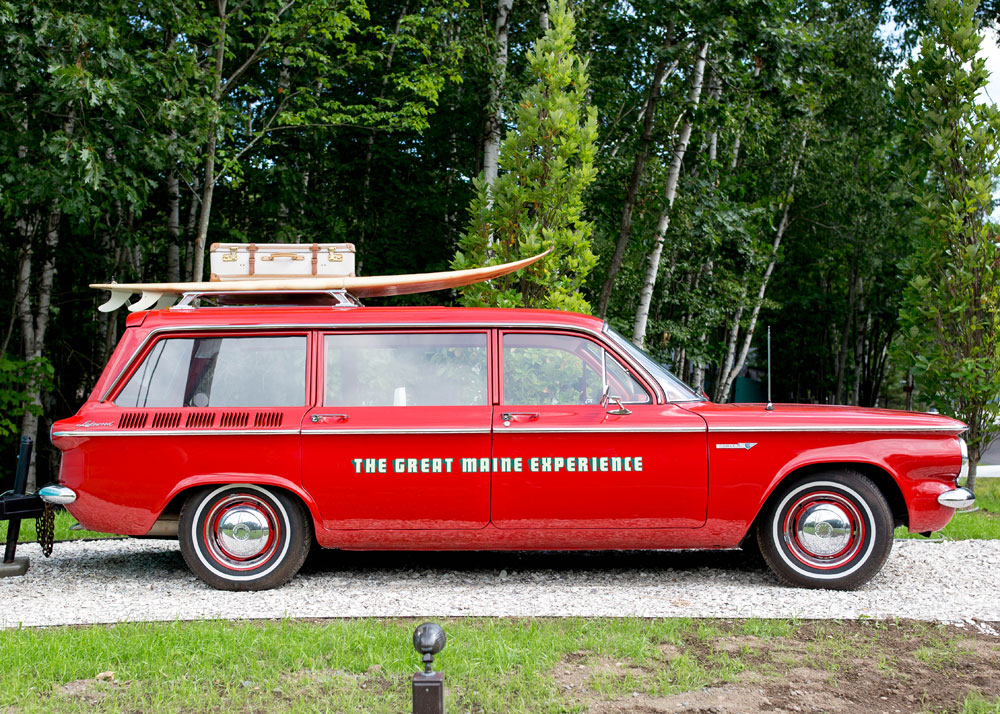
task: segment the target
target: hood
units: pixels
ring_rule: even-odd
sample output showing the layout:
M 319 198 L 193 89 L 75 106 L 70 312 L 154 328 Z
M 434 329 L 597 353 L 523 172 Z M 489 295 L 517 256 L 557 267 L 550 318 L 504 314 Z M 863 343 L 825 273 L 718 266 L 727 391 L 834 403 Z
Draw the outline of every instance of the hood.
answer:
M 959 434 L 967 429 L 963 422 L 942 415 L 896 410 L 828 405 L 774 404 L 771 411 L 765 410 L 765 403 L 716 404 L 707 402 L 690 405 L 684 405 L 686 409 L 701 416 L 706 420 L 709 430 L 818 431 L 934 432 Z

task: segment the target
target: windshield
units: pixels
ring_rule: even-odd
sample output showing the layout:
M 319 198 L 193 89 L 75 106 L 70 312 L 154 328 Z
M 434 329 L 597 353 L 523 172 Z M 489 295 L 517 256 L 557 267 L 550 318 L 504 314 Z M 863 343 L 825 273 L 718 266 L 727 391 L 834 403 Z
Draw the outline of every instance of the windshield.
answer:
M 668 401 L 672 402 L 685 401 L 706 401 L 703 397 L 697 394 L 644 351 L 638 348 L 629 340 L 605 323 L 604 330 L 618 346 L 643 367 L 654 377 L 663 389 Z

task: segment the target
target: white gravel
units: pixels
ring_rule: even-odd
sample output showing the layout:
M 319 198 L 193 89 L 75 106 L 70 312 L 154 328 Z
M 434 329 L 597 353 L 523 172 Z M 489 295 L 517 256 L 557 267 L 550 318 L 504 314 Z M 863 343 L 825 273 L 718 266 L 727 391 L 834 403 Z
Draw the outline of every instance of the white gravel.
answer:
M 929 542 L 897 541 L 884 571 L 863 589 L 855 592 L 814 591 L 781 587 L 768 572 L 747 566 L 739 554 L 729 552 L 527 553 L 354 553 L 324 551 L 312 556 L 301 573 L 282 589 L 256 593 L 232 593 L 213 590 L 189 573 L 173 540 L 111 540 L 57 543 L 52 558 L 43 559 L 37 544 L 22 545 L 17 553 L 32 559 L 27 577 L 0 579 L 0 627 L 218 618 L 242 619 L 296 617 L 322 618 L 366 616 L 689 616 L 693 617 L 904 618 L 974 624 L 1000 620 L 1000 541 Z

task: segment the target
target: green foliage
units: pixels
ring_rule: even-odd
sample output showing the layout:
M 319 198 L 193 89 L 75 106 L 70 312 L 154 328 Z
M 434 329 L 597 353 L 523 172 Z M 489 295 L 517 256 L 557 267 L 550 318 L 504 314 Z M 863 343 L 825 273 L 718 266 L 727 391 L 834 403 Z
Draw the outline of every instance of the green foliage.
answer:
M 923 40 L 919 57 L 910 63 L 900 85 L 907 116 L 906 139 L 916 155 L 911 174 L 919 213 L 912 254 L 902 265 L 908 280 L 900 316 L 902 326 L 901 353 L 909 360 L 926 398 L 942 412 L 965 421 L 969 427 L 968 438 L 972 463 L 1000 430 L 1000 270 L 1000 241 L 996 225 L 989 221 L 994 191 L 1000 179 L 1000 112 L 993 104 L 976 104 L 976 97 L 989 81 L 984 59 L 979 54 L 982 33 L 974 15 L 976 4 L 947 0 L 932 0 L 929 6 L 934 23 Z
M 507 277 L 462 289 L 462 303 L 469 306 L 538 307 L 587 312 L 590 306 L 579 291 L 596 260 L 590 249 L 591 224 L 583 218 L 583 192 L 597 175 L 593 162 L 597 129 L 596 111 L 588 105 L 587 63 L 574 53 L 575 19 L 564 3 L 553 2 L 550 7 L 551 27 L 527 55 L 528 69 L 534 81 L 522 94 L 516 109 L 515 125 L 501 144 L 499 160 L 500 174 L 491 188 L 480 179 L 476 184 L 476 196 L 470 208 L 471 223 L 451 266 L 456 269 L 508 262 L 549 250 L 553 253 L 536 265 Z
M 49 360 L 43 357 L 35 358 L 27 361 L 8 358 L 3 354 L 0 358 L 0 438 L 11 436 L 16 433 L 20 427 L 19 419 L 25 410 L 40 415 L 43 409 L 33 401 L 33 395 L 44 389 L 50 388 L 52 384 L 53 368 Z

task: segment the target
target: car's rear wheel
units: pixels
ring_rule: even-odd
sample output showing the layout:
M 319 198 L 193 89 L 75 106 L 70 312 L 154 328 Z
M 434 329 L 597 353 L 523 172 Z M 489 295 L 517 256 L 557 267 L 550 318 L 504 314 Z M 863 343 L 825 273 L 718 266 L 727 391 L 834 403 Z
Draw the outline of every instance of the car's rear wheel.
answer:
M 300 502 L 284 492 L 247 484 L 221 486 L 192 493 L 182 508 L 179 523 L 179 538 L 182 555 L 193 573 L 214 588 L 227 590 L 263 590 L 280 586 L 292 578 L 303 564 L 312 543 L 311 521 Z
M 847 470 L 814 474 L 794 480 L 773 499 L 762 515 L 757 534 L 761 552 L 769 566 L 784 583 L 796 586 L 845 590 L 855 589 L 866 583 L 880 571 L 891 550 L 893 535 L 893 518 L 885 498 L 871 480 L 859 473 Z

